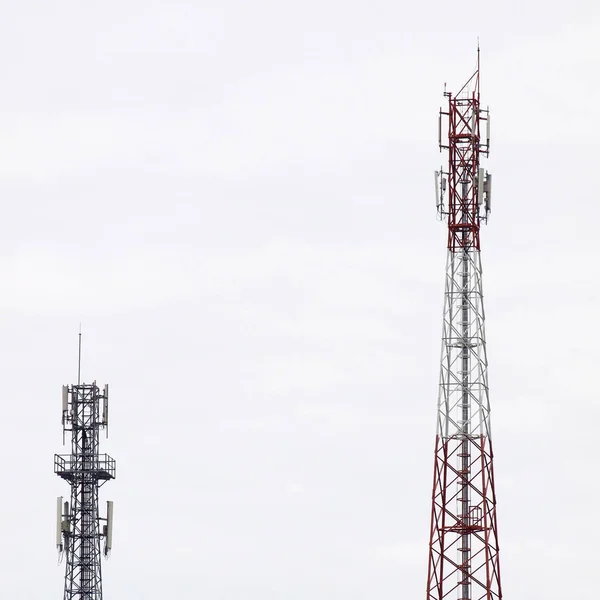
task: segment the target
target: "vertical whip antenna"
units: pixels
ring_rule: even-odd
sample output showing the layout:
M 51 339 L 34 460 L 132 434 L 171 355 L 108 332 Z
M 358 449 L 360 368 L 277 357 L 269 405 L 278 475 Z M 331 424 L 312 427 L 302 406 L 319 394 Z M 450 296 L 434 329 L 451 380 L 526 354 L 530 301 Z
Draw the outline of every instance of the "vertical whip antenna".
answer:
M 439 142 L 440 149 L 448 154 L 447 166 L 436 172 L 436 205 L 439 218 L 447 222 L 447 251 L 440 379 L 439 384 L 427 586 L 427 600 L 498 600 L 502 599 L 491 428 L 483 297 L 480 234 L 481 224 L 487 222 L 491 207 L 491 175 L 479 166 L 481 159 L 489 155 L 489 111 L 480 107 L 480 53 L 478 42 L 476 71 L 456 94 L 444 90 L 448 108 L 440 110 L 440 130 L 447 133 Z
M 78 367 L 77 384 L 79 385 L 81 382 L 81 368 L 82 346 L 82 334 L 81 323 L 80 323 L 78 339 Z

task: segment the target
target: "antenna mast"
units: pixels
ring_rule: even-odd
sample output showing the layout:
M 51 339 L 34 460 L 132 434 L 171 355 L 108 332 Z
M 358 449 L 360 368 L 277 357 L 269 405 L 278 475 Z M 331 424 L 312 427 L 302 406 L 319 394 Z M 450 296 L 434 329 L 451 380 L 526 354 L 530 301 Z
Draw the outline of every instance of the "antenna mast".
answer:
M 78 367 L 77 384 L 79 385 L 81 381 L 81 368 L 82 346 L 82 337 L 81 324 L 80 322 L 80 326 L 78 338 Z
M 491 175 L 480 167 L 480 158 L 490 155 L 490 112 L 480 107 L 480 75 L 478 46 L 476 71 L 456 95 L 446 91 L 447 110 L 439 110 L 439 149 L 448 152 L 447 168 L 436 172 L 436 206 L 439 219 L 447 221 L 448 226 L 444 313 L 429 551 L 427 600 L 502 600 L 491 431 L 480 251 L 480 225 L 488 220 L 491 208 Z M 442 138 L 442 130 L 447 131 L 446 139 Z
M 62 414 L 63 438 L 66 431 L 71 433 L 71 455 L 54 455 L 54 472 L 69 483 L 71 489 L 70 502 L 64 502 L 61 496 L 57 502 L 56 544 L 60 555 L 66 555 L 66 568 L 63 600 L 102 600 L 101 553 L 101 540 L 104 539 L 104 556 L 108 555 L 112 547 L 112 526 L 113 502 L 107 502 L 107 518 L 99 517 L 98 490 L 106 481 L 116 478 L 116 461 L 106 454 L 99 454 L 99 431 L 108 427 L 108 385 L 101 391 L 95 381 L 91 384 L 82 384 L 80 379 L 81 353 L 81 330 L 79 336 L 79 354 L 78 381 L 76 385 L 62 386 Z

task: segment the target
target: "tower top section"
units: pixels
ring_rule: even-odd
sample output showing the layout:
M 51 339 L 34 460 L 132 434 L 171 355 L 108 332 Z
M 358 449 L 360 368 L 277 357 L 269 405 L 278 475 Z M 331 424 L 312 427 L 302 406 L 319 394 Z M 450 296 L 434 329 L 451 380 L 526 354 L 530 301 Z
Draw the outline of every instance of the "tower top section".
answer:
M 490 119 L 489 108 L 482 109 L 480 102 L 480 63 L 478 50 L 476 70 L 456 94 L 444 89 L 444 95 L 447 100 L 447 107 L 440 109 L 438 125 L 438 140 L 440 151 L 447 152 L 448 160 L 446 170 L 443 166 L 435 173 L 436 195 L 436 209 L 440 220 L 448 220 L 448 249 L 453 252 L 464 250 L 480 250 L 480 223 L 487 222 L 491 209 L 491 175 L 480 166 L 480 158 L 489 156 L 490 146 Z
M 67 560 L 63 600 L 102 599 L 101 556 L 101 540 L 104 540 L 104 553 L 107 557 L 112 547 L 113 502 L 107 502 L 106 518 L 100 517 L 99 502 L 99 487 L 116 476 L 116 461 L 107 454 L 100 454 L 100 430 L 108 431 L 108 384 L 101 390 L 95 382 L 90 384 L 80 383 L 62 387 L 62 415 L 63 435 L 68 431 L 71 439 L 71 454 L 55 455 L 54 462 L 55 473 L 70 484 L 70 501 L 63 502 L 63 497 L 57 498 L 56 529 L 56 544 L 60 556 L 65 555 Z

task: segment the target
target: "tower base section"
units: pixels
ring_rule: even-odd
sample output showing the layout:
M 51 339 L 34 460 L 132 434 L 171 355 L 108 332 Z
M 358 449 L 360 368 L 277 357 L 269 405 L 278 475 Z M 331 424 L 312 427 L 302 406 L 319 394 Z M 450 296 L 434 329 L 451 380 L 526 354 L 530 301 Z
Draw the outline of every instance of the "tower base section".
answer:
M 491 441 L 484 436 L 457 435 L 446 438 L 436 437 L 427 591 L 427 600 L 502 600 L 500 580 L 496 508 Z

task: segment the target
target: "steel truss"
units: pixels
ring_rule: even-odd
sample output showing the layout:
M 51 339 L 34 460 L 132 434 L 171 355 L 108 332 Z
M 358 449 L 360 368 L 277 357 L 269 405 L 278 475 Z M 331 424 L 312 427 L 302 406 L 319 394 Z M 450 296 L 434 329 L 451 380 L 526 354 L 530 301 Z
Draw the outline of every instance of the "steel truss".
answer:
M 64 600 L 102 600 L 101 547 L 101 540 L 105 534 L 104 529 L 100 527 L 100 518 L 98 502 L 98 490 L 107 481 L 116 476 L 116 465 L 114 459 L 105 454 L 99 454 L 99 430 L 107 426 L 107 414 L 100 415 L 100 402 L 106 407 L 107 387 L 102 394 L 95 383 L 68 386 L 68 404 L 63 407 L 63 430 L 71 432 L 71 455 L 55 455 L 55 473 L 67 481 L 71 485 L 70 507 L 64 516 L 63 529 L 66 564 Z
M 488 111 L 481 111 L 479 103 L 479 65 L 477 71 L 456 96 L 446 92 L 449 110 L 440 114 L 448 120 L 448 143 L 439 146 L 448 151 L 448 172 L 441 171 L 442 190 L 448 189 L 448 208 L 438 201 L 438 211 L 448 222 L 448 256 L 447 260 L 436 444 L 435 451 L 427 590 L 427 600 L 498 600 L 502 599 L 490 417 L 490 412 L 480 250 L 480 222 L 487 220 L 490 206 L 491 189 L 479 167 L 480 154 L 489 153 L 489 138 L 481 140 L 480 122 L 489 119 Z

